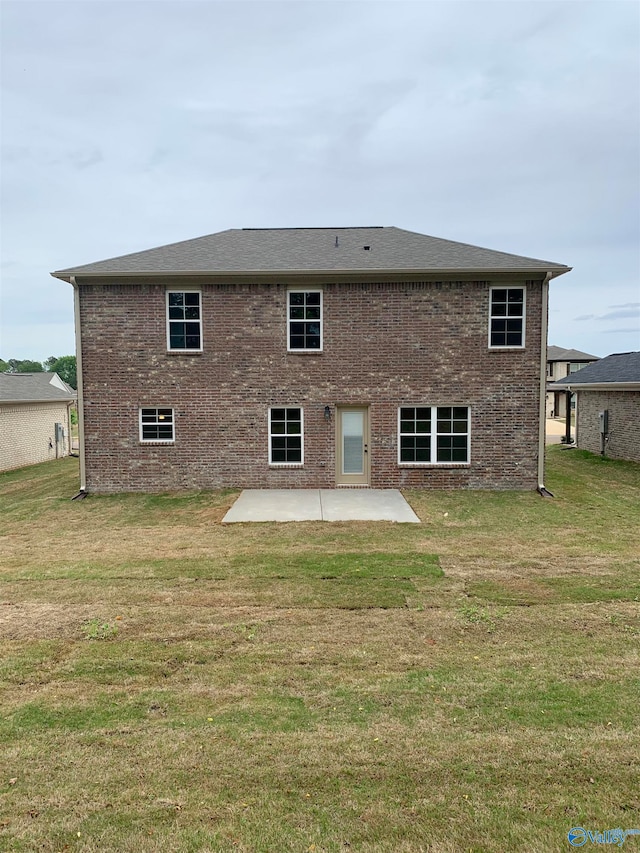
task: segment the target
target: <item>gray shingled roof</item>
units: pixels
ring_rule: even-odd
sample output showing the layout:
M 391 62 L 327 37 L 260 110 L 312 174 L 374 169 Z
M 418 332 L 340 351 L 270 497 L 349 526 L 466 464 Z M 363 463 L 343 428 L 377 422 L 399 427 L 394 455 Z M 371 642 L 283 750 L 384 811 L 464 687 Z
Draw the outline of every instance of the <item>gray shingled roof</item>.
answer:
M 614 383 L 640 383 L 640 352 L 611 354 L 552 384 L 557 386 L 564 385 L 576 386 L 583 385 Z
M 566 361 L 570 362 L 589 361 L 595 361 L 599 359 L 599 357 L 573 349 L 567 349 L 553 345 L 549 345 L 547 349 L 547 361 Z
M 94 276 L 164 274 L 205 274 L 345 272 L 413 271 L 426 272 L 551 272 L 554 276 L 569 271 L 570 267 L 552 262 L 515 255 L 428 236 L 393 227 L 352 228 L 232 229 L 206 236 L 81 266 L 56 271 L 51 275 L 68 281 L 71 276 Z
M 16 403 L 70 401 L 75 400 L 77 395 L 56 373 L 48 372 L 38 372 L 36 373 L 0 373 L 0 403 Z

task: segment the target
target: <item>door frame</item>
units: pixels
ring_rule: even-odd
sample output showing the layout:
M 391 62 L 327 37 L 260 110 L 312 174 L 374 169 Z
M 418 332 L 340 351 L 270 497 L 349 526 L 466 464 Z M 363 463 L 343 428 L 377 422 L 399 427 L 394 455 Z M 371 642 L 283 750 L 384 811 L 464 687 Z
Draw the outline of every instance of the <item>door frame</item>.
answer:
M 336 464 L 335 468 L 336 476 L 336 485 L 341 486 L 351 485 L 365 487 L 370 486 L 370 407 L 366 405 L 336 405 L 336 421 L 335 454 Z M 344 412 L 363 412 L 363 472 L 359 474 L 346 474 L 342 473 L 343 463 L 343 442 L 342 417 Z

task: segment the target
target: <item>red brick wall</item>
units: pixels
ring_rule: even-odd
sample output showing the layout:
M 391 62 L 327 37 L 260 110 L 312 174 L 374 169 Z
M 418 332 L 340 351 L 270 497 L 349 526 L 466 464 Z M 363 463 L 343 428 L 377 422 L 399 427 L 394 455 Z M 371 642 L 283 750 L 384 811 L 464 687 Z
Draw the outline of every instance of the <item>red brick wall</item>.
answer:
M 577 401 L 577 447 L 600 454 L 601 444 L 599 426 L 599 412 L 605 410 L 609 411 L 608 420 L 609 436 L 605 448 L 605 455 L 611 458 L 640 462 L 640 391 L 596 391 L 578 390 Z
M 97 492 L 231 487 L 333 487 L 335 483 L 335 405 L 370 405 L 372 487 L 485 488 L 535 488 L 537 484 L 541 283 L 528 283 L 526 349 L 494 351 L 488 349 L 489 282 L 443 282 L 324 284 L 324 348 L 322 353 L 287 353 L 285 284 L 204 284 L 200 281 L 173 285 L 168 289 L 201 288 L 204 352 L 190 355 L 166 353 L 165 284 L 80 284 L 87 490 Z M 397 410 L 400 405 L 462 405 L 471 407 L 471 463 L 466 467 L 399 467 L 397 463 Z M 305 461 L 304 468 L 270 468 L 268 462 L 268 406 L 303 406 Z M 139 443 L 138 412 L 140 406 L 175 408 L 175 445 L 150 446 Z M 329 424 L 323 415 L 326 404 L 333 410 Z

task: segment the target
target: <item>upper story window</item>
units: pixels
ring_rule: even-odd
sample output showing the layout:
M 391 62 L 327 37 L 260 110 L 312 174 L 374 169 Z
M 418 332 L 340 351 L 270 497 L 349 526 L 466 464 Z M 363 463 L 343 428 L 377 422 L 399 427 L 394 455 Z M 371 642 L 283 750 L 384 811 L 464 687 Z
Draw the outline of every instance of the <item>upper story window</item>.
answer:
M 491 348 L 522 348 L 525 344 L 525 287 L 509 287 L 505 288 L 490 288 L 490 321 L 489 344 Z
M 304 460 L 303 449 L 303 408 L 270 408 L 269 413 L 269 464 L 302 464 Z
M 173 442 L 175 439 L 174 428 L 174 411 L 170 408 L 141 408 L 139 417 L 140 437 L 140 442 Z
M 469 440 L 469 408 L 457 406 L 429 406 L 425 407 L 400 407 L 399 412 L 399 427 L 398 460 L 400 464 L 465 464 L 469 462 L 470 455 Z
M 318 351 L 322 350 L 322 291 L 300 291 L 290 290 L 288 294 L 288 350 L 293 351 L 303 350 Z
M 170 351 L 202 351 L 201 295 L 200 291 L 167 291 L 167 346 Z

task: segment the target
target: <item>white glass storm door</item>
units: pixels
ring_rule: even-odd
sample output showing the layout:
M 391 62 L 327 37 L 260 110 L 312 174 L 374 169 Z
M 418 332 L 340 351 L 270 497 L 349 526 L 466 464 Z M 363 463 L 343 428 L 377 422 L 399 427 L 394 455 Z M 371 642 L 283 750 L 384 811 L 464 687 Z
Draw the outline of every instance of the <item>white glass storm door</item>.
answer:
M 337 483 L 341 485 L 358 484 L 369 485 L 369 463 L 368 408 L 362 408 L 342 407 L 337 410 L 338 415 L 337 422 L 338 441 L 337 454 Z

